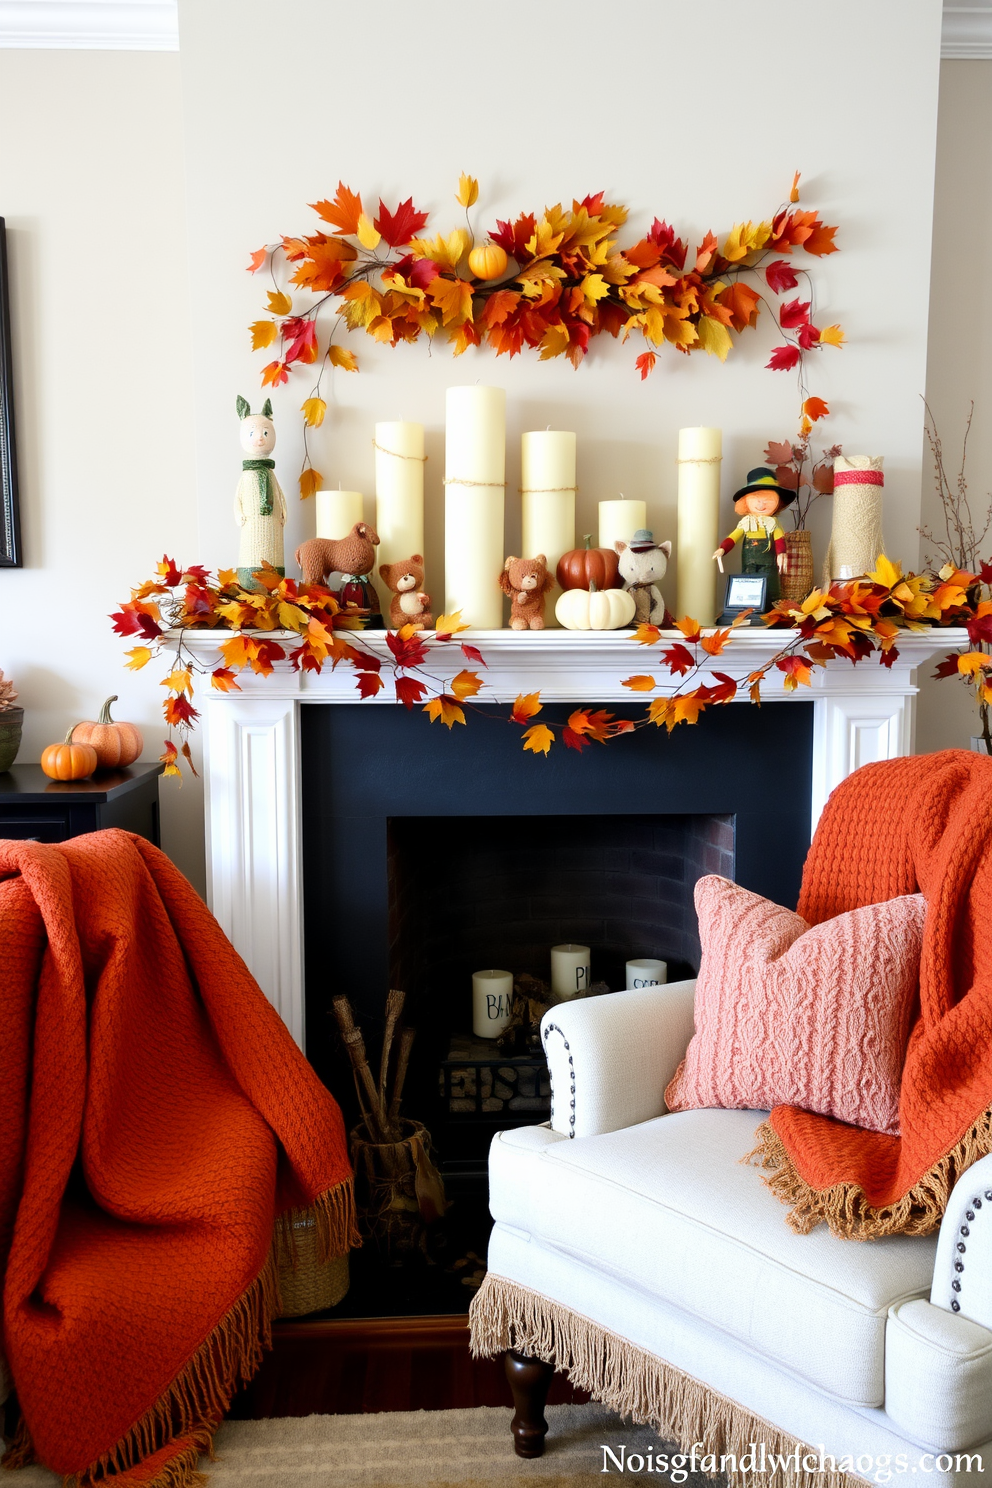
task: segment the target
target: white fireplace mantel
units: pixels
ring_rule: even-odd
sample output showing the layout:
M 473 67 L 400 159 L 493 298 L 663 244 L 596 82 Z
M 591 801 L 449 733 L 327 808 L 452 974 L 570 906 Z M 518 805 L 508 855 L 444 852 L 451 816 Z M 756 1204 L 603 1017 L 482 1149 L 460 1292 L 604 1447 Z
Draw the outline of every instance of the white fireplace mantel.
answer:
M 221 693 L 201 688 L 207 828 L 207 885 L 211 909 L 302 1047 L 304 1039 L 301 824 L 300 706 L 359 702 L 353 669 L 346 664 L 314 674 L 296 672 L 283 661 L 267 679 L 242 671 L 239 692 Z M 812 823 L 814 827 L 828 795 L 843 778 L 860 765 L 913 752 L 915 668 L 968 642 L 964 630 L 940 629 L 900 636 L 896 664 L 884 669 L 874 656 L 856 664 L 837 660 L 813 671 L 812 686 L 786 693 L 784 674 L 773 670 L 762 685 L 763 703 L 813 702 Z M 543 703 L 610 704 L 647 702 L 647 697 L 622 687 L 622 679 L 638 673 L 658 673 L 657 695 L 676 691 L 680 682 L 657 669 L 659 648 L 639 646 L 628 631 L 585 633 L 556 630 L 524 632 L 468 631 L 446 645 L 432 647 L 423 671 L 442 681 L 466 667 L 479 672 L 485 683 L 475 702 L 512 702 L 518 694 L 540 691 Z M 743 682 L 789 640 L 790 631 L 742 630 L 734 632 L 719 659 L 704 658 L 709 667 Z M 202 666 L 222 665 L 217 632 L 186 632 L 183 643 Z M 390 667 L 383 667 L 384 690 L 362 707 L 395 706 Z M 384 632 L 367 632 L 359 639 L 385 661 L 390 657 Z M 459 644 L 462 639 L 480 650 L 486 667 L 466 661 Z M 272 632 L 269 638 L 292 645 L 292 633 Z M 610 746 L 622 759 L 623 739 Z M 714 680 L 708 671 L 689 684 Z M 746 684 L 738 697 L 748 707 Z M 683 641 L 674 631 L 665 640 Z

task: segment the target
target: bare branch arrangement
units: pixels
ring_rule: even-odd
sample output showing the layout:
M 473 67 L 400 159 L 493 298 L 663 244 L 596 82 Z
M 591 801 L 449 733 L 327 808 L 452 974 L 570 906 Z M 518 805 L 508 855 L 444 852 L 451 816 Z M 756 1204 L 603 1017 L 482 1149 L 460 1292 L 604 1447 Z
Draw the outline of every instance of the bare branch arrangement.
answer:
M 378 1085 L 372 1073 L 362 1032 L 355 1022 L 352 1006 L 347 996 L 339 996 L 332 999 L 333 1012 L 351 1064 L 360 1111 L 368 1134 L 373 1141 L 384 1144 L 402 1141 L 399 1111 L 412 1046 L 416 1036 L 416 1029 L 404 1028 L 400 1035 L 392 1089 L 388 1086 L 391 1051 L 405 1002 L 405 992 L 393 989 L 388 994 Z
M 933 552 L 926 555 L 926 564 L 936 570 L 943 564 L 952 564 L 959 570 L 977 572 L 981 565 L 980 549 L 992 527 L 992 493 L 986 493 L 984 521 L 980 512 L 977 519 L 973 516 L 965 468 L 968 444 L 974 413 L 974 400 L 970 405 L 962 445 L 960 465 L 956 477 L 952 480 L 948 474 L 941 440 L 932 411 L 924 399 L 926 413 L 925 432 L 933 461 L 936 490 L 941 503 L 944 526 L 943 536 L 938 536 L 927 526 L 918 529 L 923 540 L 932 547 Z M 976 522 L 982 523 L 979 531 Z

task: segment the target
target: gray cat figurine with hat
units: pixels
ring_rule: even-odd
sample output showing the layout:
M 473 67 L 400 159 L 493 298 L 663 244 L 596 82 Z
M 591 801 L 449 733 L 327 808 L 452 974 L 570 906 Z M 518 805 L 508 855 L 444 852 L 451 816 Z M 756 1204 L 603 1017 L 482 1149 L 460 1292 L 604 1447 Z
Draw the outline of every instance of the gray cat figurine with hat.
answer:
M 635 603 L 635 620 L 636 624 L 651 623 L 660 626 L 663 622 L 666 607 L 659 585 L 665 575 L 672 548 L 671 540 L 656 545 L 652 530 L 640 529 L 633 534 L 629 544 L 618 539 L 614 545 L 619 561 L 619 572 L 624 582 L 624 588 L 631 593 Z

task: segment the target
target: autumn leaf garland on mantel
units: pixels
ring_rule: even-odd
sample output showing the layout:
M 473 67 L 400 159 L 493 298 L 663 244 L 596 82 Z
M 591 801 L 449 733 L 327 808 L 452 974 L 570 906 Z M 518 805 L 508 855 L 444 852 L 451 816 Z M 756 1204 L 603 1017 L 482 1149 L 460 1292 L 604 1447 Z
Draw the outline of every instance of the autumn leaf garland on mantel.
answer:
M 728 645 L 731 629 L 704 632 L 690 617 L 677 621 L 678 640 L 649 624 L 629 633 L 632 644 L 658 649 L 656 671 L 635 673 L 622 681 L 632 694 L 657 693 L 640 719 L 622 719 L 603 709 L 575 708 L 565 721 L 542 717 L 540 690 L 518 697 L 508 713 L 486 704 L 483 655 L 477 647 L 457 637 L 466 629 L 458 615 L 439 617 L 435 632 L 414 631 L 410 625 L 386 634 L 388 660 L 373 652 L 357 625 L 326 588 L 295 583 L 268 567 L 258 572 L 262 592 L 244 590 L 231 569 L 213 576 L 198 565 L 185 570 L 167 557 L 157 565 L 156 577 L 136 588 L 112 619 L 116 633 L 139 641 L 128 653 L 127 667 L 138 671 L 160 654 L 168 659 L 163 710 L 170 734 L 161 757 L 167 775 L 180 775 L 180 755 L 192 766 L 189 737 L 199 715 L 194 705 L 194 678 L 223 693 L 240 689 L 239 674 L 246 670 L 266 678 L 280 665 L 319 673 L 326 663 L 352 667 L 359 700 L 374 698 L 384 689 L 383 668 L 391 673 L 397 702 L 451 728 L 466 723 L 466 709 L 490 721 L 520 728 L 523 750 L 545 757 L 558 742 L 575 752 L 654 725 L 670 732 L 680 723 L 694 724 L 707 708 L 732 702 L 746 686 L 751 703 L 760 703 L 762 682 L 779 672 L 786 692 L 810 683 L 813 669 L 839 657 L 858 662 L 876 653 L 887 667 L 899 657 L 896 640 L 903 630 L 925 630 L 934 625 L 965 625 L 972 646 L 979 647 L 992 635 L 992 564 L 977 575 L 946 565 L 938 575 L 903 575 L 900 567 L 881 556 L 875 572 L 862 579 L 815 591 L 801 604 L 781 600 L 765 618 L 769 625 L 790 628 L 780 648 L 755 671 L 734 675 L 733 651 L 715 667 Z M 977 650 L 951 655 L 936 674 L 962 676 L 992 705 L 992 656 Z M 203 665 L 185 641 L 189 631 L 215 631 L 222 664 L 212 669 Z M 458 645 L 466 665 L 452 677 L 438 678 L 430 673 L 430 654 Z
M 249 273 L 268 265 L 273 287 L 267 296 L 266 315 L 250 326 L 253 350 L 278 348 L 261 373 L 263 386 L 281 386 L 295 370 L 320 364 L 312 390 L 303 402 L 305 459 L 300 478 L 301 497 L 311 496 L 324 479 L 311 463 L 306 430 L 322 425 L 327 407 L 321 384 L 328 365 L 357 372 L 357 356 L 333 338 L 342 324 L 388 345 L 442 337 L 457 355 L 481 344 L 511 358 L 528 346 L 544 361 L 565 355 L 578 368 L 593 338 L 604 331 L 624 341 L 636 333 L 647 346 L 634 360 L 642 380 L 654 370 L 658 349 L 667 344 L 686 354 L 700 349 L 725 361 L 735 336 L 756 323 L 764 303 L 782 338 L 766 365 L 773 370 L 798 369 L 804 398 L 803 361 L 807 352 L 844 343 L 840 325 L 815 326 L 812 291 L 784 301 L 807 273 L 791 261 L 796 250 L 817 258 L 836 251 L 835 227 L 824 224 L 815 212 L 799 209 L 798 172 L 786 203 L 765 220 L 736 224 L 722 241 L 708 231 L 693 254 L 671 226 L 656 217 L 645 237 L 621 249 L 617 235 L 629 215 L 626 207 L 605 203 L 603 192 L 509 221 L 499 221 L 477 245 L 468 214 L 478 199 L 478 181 L 463 174 L 455 200 L 465 209 L 467 226 L 427 236 L 428 214 L 415 208 L 411 197 L 390 211 L 381 200 L 374 217 L 366 211 L 361 196 L 340 183 L 334 198 L 311 204 L 324 226 L 309 236 L 285 237 L 250 254 Z M 319 321 L 328 306 L 337 314 L 325 339 Z M 281 284 L 275 270 L 290 265 L 287 284 Z

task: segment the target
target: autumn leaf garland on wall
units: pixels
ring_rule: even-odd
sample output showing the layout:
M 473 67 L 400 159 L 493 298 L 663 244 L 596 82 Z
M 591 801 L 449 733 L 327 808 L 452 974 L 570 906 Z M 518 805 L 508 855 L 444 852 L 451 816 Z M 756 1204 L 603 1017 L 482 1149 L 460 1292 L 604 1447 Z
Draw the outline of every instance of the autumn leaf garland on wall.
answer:
M 463 174 L 455 200 L 465 209 L 466 226 L 428 236 L 428 216 L 408 198 L 391 211 L 382 203 L 371 218 L 360 196 L 340 183 L 334 198 L 311 204 L 324 226 L 311 235 L 284 238 L 251 254 L 249 273 L 268 267 L 272 279 L 264 317 L 250 326 L 253 350 L 278 348 L 261 373 L 263 386 L 280 386 L 299 368 L 318 367 L 311 391 L 303 402 L 305 459 L 300 478 L 300 496 L 311 496 L 324 479 L 311 463 L 306 431 L 322 424 L 328 407 L 321 386 L 328 366 L 357 372 L 357 356 L 334 339 L 342 326 L 389 345 L 443 337 L 456 355 L 482 344 L 511 358 L 528 346 L 544 360 L 565 356 L 578 368 L 594 337 L 604 331 L 625 342 L 634 334 L 647 345 L 633 363 L 643 380 L 655 369 L 658 351 L 666 344 L 685 354 L 700 350 L 725 361 L 738 334 L 755 325 L 765 304 L 782 338 L 766 365 L 773 370 L 799 370 L 803 398 L 805 353 L 844 343 L 842 328 L 813 324 L 813 296 L 781 299 L 798 288 L 805 271 L 792 262 L 795 251 L 818 258 L 836 251 L 835 232 L 815 212 L 799 209 L 798 172 L 786 203 L 765 220 L 736 224 L 722 241 L 708 231 L 693 255 L 672 227 L 657 217 L 644 237 L 621 249 L 617 235 L 628 217 L 627 207 L 605 203 L 602 193 L 501 222 L 477 244 L 468 212 L 478 201 L 478 181 Z M 322 315 L 329 309 L 336 315 L 329 333 L 322 329 Z M 285 285 L 276 273 L 290 265 Z

